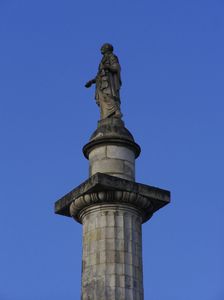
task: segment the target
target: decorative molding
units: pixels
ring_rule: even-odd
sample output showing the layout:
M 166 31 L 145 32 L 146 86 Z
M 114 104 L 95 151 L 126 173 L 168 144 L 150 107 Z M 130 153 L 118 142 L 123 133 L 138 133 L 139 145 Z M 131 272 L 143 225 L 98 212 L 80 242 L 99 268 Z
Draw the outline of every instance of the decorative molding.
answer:
M 115 204 L 116 203 L 120 204 L 124 203 L 129 204 L 135 207 L 140 210 L 143 214 L 143 223 L 150 219 L 153 213 L 153 204 L 148 198 L 136 193 L 124 191 L 116 190 L 108 190 L 106 191 L 104 190 L 96 192 L 86 194 L 79 197 L 72 202 L 70 206 L 70 214 L 72 218 L 81 223 L 81 219 L 80 219 L 79 215 L 83 209 L 92 205 L 107 203 L 111 203 Z

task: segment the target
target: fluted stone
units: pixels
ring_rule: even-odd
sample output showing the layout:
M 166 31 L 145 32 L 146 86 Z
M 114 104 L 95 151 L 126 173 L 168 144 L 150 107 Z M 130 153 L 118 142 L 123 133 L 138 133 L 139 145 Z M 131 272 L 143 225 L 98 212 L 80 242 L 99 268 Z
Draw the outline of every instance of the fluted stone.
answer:
M 127 204 L 105 204 L 86 207 L 81 213 L 80 216 L 83 226 L 83 250 L 82 273 L 82 300 L 123 300 L 127 299 L 134 300 L 143 300 L 143 286 L 142 263 L 142 242 L 141 235 L 142 213 L 141 211 Z

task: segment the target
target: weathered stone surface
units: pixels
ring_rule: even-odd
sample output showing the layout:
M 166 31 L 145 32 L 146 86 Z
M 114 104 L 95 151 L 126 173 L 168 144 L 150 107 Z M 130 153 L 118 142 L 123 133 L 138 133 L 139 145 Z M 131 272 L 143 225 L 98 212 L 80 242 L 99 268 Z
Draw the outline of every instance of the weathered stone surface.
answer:
M 105 159 L 94 163 L 90 165 L 91 169 L 90 176 L 91 176 L 97 173 L 97 172 L 111 175 L 115 173 L 116 174 L 124 174 L 124 162 L 123 160 L 113 159 Z
M 103 145 L 90 151 L 89 156 L 89 177 L 90 177 L 98 172 L 125 179 L 135 181 L 135 155 L 133 151 L 127 148 L 122 146 L 108 145 Z
M 76 199 L 71 203 L 70 208 L 70 215 L 77 221 L 81 223 L 80 215 L 85 208 L 89 206 L 97 204 L 110 203 L 127 203 L 131 207 L 135 207 L 138 209 L 142 210 L 143 216 L 143 223 L 147 220 L 152 216 L 153 212 L 153 206 L 150 200 L 140 195 L 128 192 L 120 191 L 113 191 L 100 191 L 96 193 L 87 194 Z M 90 226 L 92 227 L 94 226 L 90 221 Z M 88 195 L 88 203 L 87 204 L 86 199 Z M 128 228 L 126 228 L 126 231 L 128 235 Z M 89 200 L 90 196 L 90 202 Z
M 108 145 L 107 148 L 107 157 L 110 158 L 120 159 L 126 161 L 127 161 L 133 164 L 134 166 L 135 162 L 135 157 L 134 152 L 129 149 L 125 147 L 123 147 L 112 145 Z
M 133 178 L 134 181 L 135 179 L 135 165 L 128 161 L 124 161 L 124 173 L 128 179 L 129 176 L 129 178 Z
M 82 299 L 89 299 L 96 300 L 100 299 L 107 300 L 117 300 L 138 299 L 143 300 L 142 261 L 142 250 L 141 227 L 143 214 L 140 210 L 130 207 L 126 204 L 105 204 L 86 207 L 80 215 L 83 226 L 83 251 L 82 274 Z
M 135 202 L 137 207 L 146 200 L 146 205 L 148 201 L 152 205 L 152 209 L 148 213 L 144 208 L 143 210 L 145 215 L 144 222 L 148 220 L 152 215 L 156 211 L 170 202 L 170 192 L 168 191 L 153 187 L 127 180 L 104 174 L 97 173 L 66 195 L 59 200 L 55 204 L 55 213 L 68 216 L 71 216 L 69 211 L 71 203 L 75 201 L 77 210 L 77 206 L 79 203 L 79 209 L 80 211 L 86 206 L 92 205 L 98 202 L 103 203 L 114 202 L 119 203 L 123 199 L 127 199 L 127 202 L 131 205 L 135 205 Z M 111 194 L 111 198 L 108 198 L 109 191 Z M 138 199 L 142 199 L 139 203 Z
M 123 120 L 112 117 L 109 119 L 98 120 L 97 129 L 92 135 L 90 139 L 90 141 L 92 141 L 99 138 L 100 139 L 104 138 L 109 136 L 109 137 L 113 138 L 114 137 L 119 137 L 123 139 L 124 138 L 134 142 L 134 139 L 131 133 L 125 128 L 125 124 Z
M 107 148 L 106 146 L 103 146 L 93 149 L 89 155 L 89 159 L 92 163 L 95 162 L 105 159 L 107 157 L 106 153 L 107 155 Z
M 99 121 L 98 123 L 98 127 L 92 135 L 89 142 L 83 148 L 83 152 L 85 157 L 89 160 L 89 155 L 92 150 L 105 145 L 110 146 L 120 147 L 124 147 L 130 150 L 134 153 L 135 158 L 137 158 L 141 151 L 140 146 L 135 142 L 133 137 L 131 133 L 124 127 L 124 122 L 121 120 L 112 117 L 112 118 Z

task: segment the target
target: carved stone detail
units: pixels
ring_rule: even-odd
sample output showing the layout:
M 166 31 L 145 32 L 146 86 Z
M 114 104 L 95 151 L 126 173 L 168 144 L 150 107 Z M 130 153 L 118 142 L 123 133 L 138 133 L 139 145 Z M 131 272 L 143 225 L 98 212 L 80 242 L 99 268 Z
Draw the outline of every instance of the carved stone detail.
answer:
M 87 194 L 81 196 L 73 201 L 70 206 L 70 216 L 81 224 L 81 220 L 79 216 L 80 212 L 85 208 L 91 205 L 106 203 L 126 203 L 131 205 L 142 211 L 143 215 L 145 215 L 143 222 L 149 219 L 153 213 L 153 205 L 151 201 L 146 197 L 144 197 L 139 194 L 131 192 L 116 190 L 109 190 L 105 191 L 100 191 Z
M 113 54 L 113 46 L 107 43 L 101 47 L 101 53 L 103 57 L 100 63 L 96 77 L 86 83 L 85 87 L 89 88 L 92 84 L 96 84 L 95 95 L 96 103 L 100 108 L 100 116 L 101 120 L 112 117 L 116 118 L 121 119 L 123 115 L 120 110 L 120 88 L 122 83 L 120 75 L 121 69 L 117 56 Z

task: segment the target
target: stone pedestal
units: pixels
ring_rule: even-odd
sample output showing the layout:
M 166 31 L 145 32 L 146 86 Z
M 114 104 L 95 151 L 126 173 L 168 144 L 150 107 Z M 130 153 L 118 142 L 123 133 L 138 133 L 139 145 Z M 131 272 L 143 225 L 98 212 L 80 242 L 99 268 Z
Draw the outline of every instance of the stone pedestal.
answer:
M 55 203 L 55 213 L 72 217 L 78 222 L 83 224 L 83 248 L 82 271 L 82 300 L 143 300 L 142 248 L 142 241 L 141 228 L 142 224 L 150 219 L 153 213 L 170 202 L 170 192 L 135 182 L 135 159 L 140 155 L 140 147 L 135 143 L 132 135 L 124 126 L 124 122 L 118 119 L 112 118 L 98 122 L 98 127 L 91 137 L 89 143 L 84 146 L 83 153 L 89 161 L 89 179 L 63 197 Z
M 139 145 L 136 144 L 133 137 L 129 131 L 124 127 L 124 123 L 122 120 L 118 119 L 112 117 L 111 119 L 107 119 L 98 121 L 98 129 L 91 135 L 90 142 L 83 147 L 83 152 L 86 158 L 89 159 L 89 177 L 95 174 L 98 172 L 122 178 L 129 180 L 135 181 L 135 160 L 139 155 L 141 151 Z

